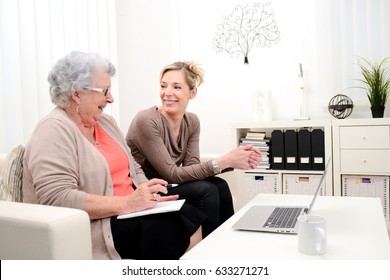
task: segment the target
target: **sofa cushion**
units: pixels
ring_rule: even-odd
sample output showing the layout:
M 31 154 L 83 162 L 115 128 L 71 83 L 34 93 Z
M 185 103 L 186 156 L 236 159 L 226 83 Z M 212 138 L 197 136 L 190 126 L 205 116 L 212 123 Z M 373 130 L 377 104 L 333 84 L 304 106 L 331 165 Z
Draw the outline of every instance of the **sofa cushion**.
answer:
M 23 166 L 24 146 L 20 145 L 14 147 L 7 156 L 5 160 L 3 168 L 1 172 L 0 189 L 0 200 L 13 201 L 22 202 L 22 186 Z
M 1 178 L 1 173 L 5 160 L 5 159 L 7 155 L 6 153 L 2 153 L 1 155 L 0 153 L 0 176 Z

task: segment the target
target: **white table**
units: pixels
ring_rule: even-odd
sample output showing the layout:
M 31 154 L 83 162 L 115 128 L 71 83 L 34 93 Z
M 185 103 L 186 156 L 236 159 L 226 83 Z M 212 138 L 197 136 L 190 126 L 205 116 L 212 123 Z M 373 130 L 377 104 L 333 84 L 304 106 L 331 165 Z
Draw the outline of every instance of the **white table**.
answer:
M 232 226 L 247 210 L 251 205 L 309 205 L 313 196 L 301 195 L 289 195 L 259 194 L 222 225 L 182 257 L 181 259 L 200 260 L 210 259 L 219 260 L 260 259 L 266 260 L 311 259 L 323 260 L 328 259 L 365 259 L 385 259 L 390 260 L 390 243 L 381 205 L 380 198 L 343 197 L 339 196 L 318 196 L 311 214 L 316 214 L 325 217 L 327 221 L 327 253 L 320 256 L 309 256 L 298 252 L 297 235 L 232 230 Z

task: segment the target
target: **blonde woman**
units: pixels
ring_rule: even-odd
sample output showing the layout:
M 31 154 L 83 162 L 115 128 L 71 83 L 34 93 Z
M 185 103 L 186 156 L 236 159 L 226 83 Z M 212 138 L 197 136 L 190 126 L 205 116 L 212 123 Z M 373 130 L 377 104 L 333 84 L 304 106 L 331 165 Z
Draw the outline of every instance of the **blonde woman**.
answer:
M 202 225 L 203 235 L 205 237 L 227 219 L 234 214 L 232 199 L 229 187 L 226 181 L 214 175 L 229 170 L 236 169 L 254 169 L 261 159 L 260 151 L 251 145 L 237 148 L 216 159 L 205 162 L 200 162 L 199 142 L 200 128 L 200 123 L 196 114 L 186 111 L 188 103 L 197 95 L 199 86 L 203 83 L 204 72 L 196 63 L 183 61 L 174 63 L 167 66 L 160 73 L 160 94 L 161 104 L 139 112 L 135 117 L 129 128 L 126 138 L 127 143 L 131 149 L 134 157 L 139 162 L 148 178 L 161 178 L 171 183 L 180 184 L 176 187 L 168 190 L 169 195 L 177 194 L 206 214 L 208 218 L 207 222 Z

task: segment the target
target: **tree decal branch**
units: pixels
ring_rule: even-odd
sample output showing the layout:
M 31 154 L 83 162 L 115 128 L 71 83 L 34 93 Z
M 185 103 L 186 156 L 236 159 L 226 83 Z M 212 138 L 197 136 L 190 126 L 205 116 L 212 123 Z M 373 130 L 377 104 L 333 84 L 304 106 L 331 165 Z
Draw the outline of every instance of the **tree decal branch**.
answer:
M 248 56 L 253 47 L 270 47 L 280 41 L 280 33 L 275 20 L 272 10 L 268 11 L 267 9 L 270 3 L 265 4 L 261 3 L 255 3 L 252 8 L 247 5 L 243 6 L 237 5 L 230 15 L 222 17 L 222 23 L 217 26 L 217 29 L 213 43 L 217 53 L 226 52 L 232 56 L 230 57 L 236 57 L 243 55 L 245 64 L 249 64 Z

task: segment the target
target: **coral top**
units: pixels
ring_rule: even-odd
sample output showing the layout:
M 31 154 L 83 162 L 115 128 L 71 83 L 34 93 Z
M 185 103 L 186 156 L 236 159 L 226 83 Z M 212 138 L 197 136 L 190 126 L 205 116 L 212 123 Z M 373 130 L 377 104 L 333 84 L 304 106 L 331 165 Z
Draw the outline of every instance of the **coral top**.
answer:
M 134 191 L 132 180 L 130 176 L 130 169 L 127 155 L 114 139 L 108 134 L 97 124 L 94 126 L 96 142 L 95 146 L 98 150 L 106 159 L 109 166 L 114 188 L 114 196 L 123 196 L 128 195 Z

